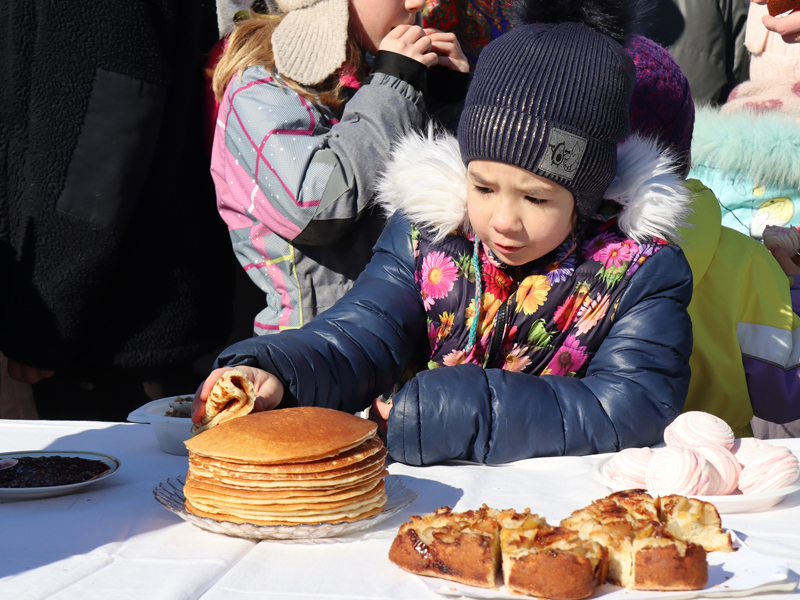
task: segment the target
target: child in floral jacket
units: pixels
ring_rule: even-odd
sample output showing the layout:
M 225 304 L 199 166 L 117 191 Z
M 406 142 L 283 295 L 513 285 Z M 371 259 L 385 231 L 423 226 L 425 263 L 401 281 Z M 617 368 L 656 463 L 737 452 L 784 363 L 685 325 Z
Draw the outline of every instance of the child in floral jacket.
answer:
M 195 421 L 201 417 L 209 389 L 223 371 L 235 365 L 253 378 L 261 409 L 313 404 L 354 412 L 397 385 L 390 405 L 375 405 L 388 413 L 387 445 L 393 459 L 415 465 L 457 459 L 497 464 L 535 456 L 600 453 L 660 442 L 665 427 L 681 412 L 689 383 L 691 273 L 680 249 L 667 241 L 684 218 L 688 193 L 655 142 L 633 137 L 616 149 L 628 130 L 628 104 L 635 75 L 632 61 L 621 44 L 629 15 L 606 15 L 615 26 L 601 30 L 566 9 L 521 2 L 523 24 L 485 47 L 461 116 L 457 140 L 447 135 L 407 136 L 397 146 L 379 187 L 381 205 L 392 215 L 370 263 L 351 291 L 331 309 L 301 329 L 242 342 L 226 350 L 195 399 Z

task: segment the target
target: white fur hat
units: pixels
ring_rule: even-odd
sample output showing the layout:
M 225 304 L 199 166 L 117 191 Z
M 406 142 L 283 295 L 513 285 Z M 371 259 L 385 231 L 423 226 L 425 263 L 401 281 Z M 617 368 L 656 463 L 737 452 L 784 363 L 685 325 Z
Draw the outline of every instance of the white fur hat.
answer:
M 312 86 L 321 82 L 335 72 L 346 61 L 349 13 L 349 0 L 276 0 L 278 7 L 285 16 L 272 35 L 272 46 L 278 73 L 303 85 Z

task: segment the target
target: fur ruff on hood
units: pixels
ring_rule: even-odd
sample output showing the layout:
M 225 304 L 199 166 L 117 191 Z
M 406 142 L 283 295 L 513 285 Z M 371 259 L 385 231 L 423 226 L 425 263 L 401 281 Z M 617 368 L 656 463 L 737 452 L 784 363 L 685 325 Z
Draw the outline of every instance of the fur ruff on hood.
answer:
M 731 173 L 732 178 L 736 173 L 750 177 L 756 184 L 765 185 L 771 183 L 783 187 L 800 188 L 800 123 L 792 116 L 777 112 L 761 113 L 750 111 L 731 113 L 708 107 L 698 107 L 692 145 L 692 166 L 703 165 Z
M 376 201 L 390 217 L 397 210 L 419 226 L 433 231 L 434 240 L 438 241 L 457 229 L 470 230 L 467 209 L 467 168 L 462 161 L 457 140 L 452 134 L 429 132 L 427 136 L 420 133 L 409 133 L 399 140 L 378 184 Z M 634 135 L 618 146 L 617 174 L 603 197 L 621 204 L 618 225 L 621 232 L 640 243 L 654 237 L 675 241 L 681 240 L 677 229 L 687 226 L 685 221 L 690 212 L 690 195 L 677 171 L 675 162 L 668 152 L 660 149 L 656 140 Z

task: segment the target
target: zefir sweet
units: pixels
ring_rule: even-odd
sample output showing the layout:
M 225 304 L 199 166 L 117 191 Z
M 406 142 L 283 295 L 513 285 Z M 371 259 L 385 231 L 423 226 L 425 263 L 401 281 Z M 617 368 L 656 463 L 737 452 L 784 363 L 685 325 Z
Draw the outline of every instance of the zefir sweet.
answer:
M 667 448 L 652 451 L 648 448 L 626 449 L 615 455 L 603 468 L 603 474 L 614 482 L 647 489 L 656 494 L 680 494 L 706 496 L 722 496 L 740 492 L 744 494 L 762 493 L 782 489 L 792 485 L 800 475 L 800 461 L 788 448 L 752 438 L 734 439 L 733 432 L 726 422 L 708 413 L 692 411 L 681 415 L 665 429 L 664 438 Z

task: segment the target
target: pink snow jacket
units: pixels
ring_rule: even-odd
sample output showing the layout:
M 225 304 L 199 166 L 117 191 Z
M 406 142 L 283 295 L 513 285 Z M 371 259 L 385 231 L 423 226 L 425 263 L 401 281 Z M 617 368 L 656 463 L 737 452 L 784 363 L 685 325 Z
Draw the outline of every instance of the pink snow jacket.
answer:
M 260 335 L 300 327 L 341 298 L 371 259 L 373 247 L 386 221 L 371 205 L 376 175 L 388 157 L 392 141 L 411 128 L 420 128 L 425 117 L 422 92 L 398 77 L 381 72 L 373 73 L 347 103 L 341 115 L 334 114 L 328 107 L 307 101 L 262 67 L 254 65 L 230 82 L 218 113 L 210 168 L 216 185 L 218 209 L 229 230 L 235 254 L 244 269 L 266 295 L 266 307 L 255 317 L 254 332 Z

